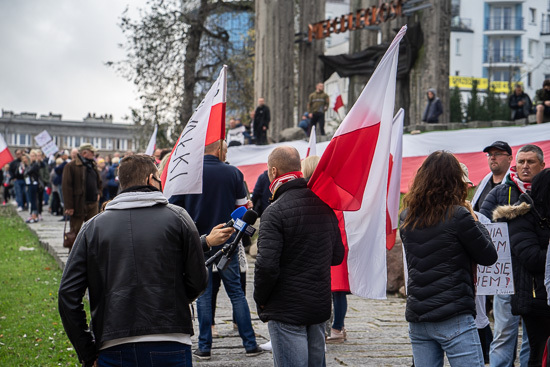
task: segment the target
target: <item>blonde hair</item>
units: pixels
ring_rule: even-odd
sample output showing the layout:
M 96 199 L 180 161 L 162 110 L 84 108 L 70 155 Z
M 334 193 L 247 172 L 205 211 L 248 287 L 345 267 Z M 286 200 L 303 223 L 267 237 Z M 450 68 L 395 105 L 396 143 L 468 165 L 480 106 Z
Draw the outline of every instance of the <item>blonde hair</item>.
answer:
M 310 178 L 311 178 L 312 175 L 320 160 L 319 156 L 314 155 L 306 158 L 301 162 L 301 170 L 306 180 Z

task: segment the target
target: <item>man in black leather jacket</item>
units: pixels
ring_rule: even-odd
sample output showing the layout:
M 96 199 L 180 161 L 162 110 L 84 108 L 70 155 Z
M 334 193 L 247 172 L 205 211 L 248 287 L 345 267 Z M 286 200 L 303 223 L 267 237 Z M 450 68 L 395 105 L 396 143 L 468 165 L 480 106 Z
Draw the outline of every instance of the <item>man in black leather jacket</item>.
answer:
M 85 223 L 78 235 L 64 271 L 59 290 L 59 311 L 67 334 L 84 366 L 92 366 L 96 360 L 102 365 L 116 357 L 127 366 L 136 366 L 137 361 L 146 359 L 164 366 L 175 358 L 183 359 L 191 366 L 191 336 L 193 332 L 190 304 L 207 286 L 207 276 L 201 242 L 195 225 L 185 210 L 169 203 L 160 190 L 161 185 L 153 158 L 143 155 L 133 155 L 123 159 L 119 168 L 119 180 L 122 191 L 116 198 L 108 203 L 104 211 Z M 88 328 L 82 299 L 87 288 L 89 292 L 92 328 Z

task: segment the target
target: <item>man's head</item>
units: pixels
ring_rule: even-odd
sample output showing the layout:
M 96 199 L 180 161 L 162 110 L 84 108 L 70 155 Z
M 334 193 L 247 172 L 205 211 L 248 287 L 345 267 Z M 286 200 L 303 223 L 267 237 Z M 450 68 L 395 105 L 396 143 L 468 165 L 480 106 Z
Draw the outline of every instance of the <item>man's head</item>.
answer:
M 135 186 L 141 186 L 146 185 L 153 186 L 160 190 L 161 190 L 160 178 L 153 157 L 143 154 L 132 154 L 134 155 L 127 156 L 122 159 L 118 168 L 118 173 L 119 183 L 122 190 Z
M 217 141 L 206 146 L 205 147 L 205 155 L 212 155 L 217 157 L 221 160 L 219 161 L 225 162 L 227 151 L 227 144 L 223 139 L 222 141 L 222 145 L 220 148 L 220 140 Z
M 429 90 L 428 88 L 427 95 L 430 100 L 435 98 L 436 94 L 436 90 L 434 88 L 430 88 Z
M 16 149 L 15 152 L 16 158 L 21 158 L 21 157 L 23 153 L 21 149 Z
M 528 144 L 524 146 L 518 150 L 516 157 L 516 167 L 519 179 L 524 182 L 531 182 L 536 174 L 543 170 L 545 166 L 543 153 L 540 147 L 533 145 Z
M 324 90 L 324 84 L 322 83 L 318 83 L 316 86 L 316 91 L 319 92 L 323 92 Z
M 63 161 L 67 160 L 69 157 L 69 151 L 67 150 L 63 150 L 61 154 L 61 159 L 62 157 Z
M 157 148 L 157 150 L 156 148 L 153 154 L 154 158 L 158 161 L 160 161 L 161 157 L 162 149 Z
M 263 106 L 265 103 L 265 101 L 263 97 L 260 97 L 258 100 L 258 106 Z
M 543 88 L 546 90 L 550 90 L 550 79 L 545 79 L 543 83 Z
M 520 84 L 516 84 L 515 89 L 515 94 L 517 95 L 521 95 L 523 93 L 523 89 L 521 85 Z
M 270 154 L 268 158 L 268 175 L 270 182 L 276 178 L 280 176 L 289 172 L 300 171 L 301 169 L 301 165 L 300 156 L 298 152 L 294 147 L 288 146 L 282 146 L 274 149 Z
M 229 123 L 230 129 L 232 129 L 236 127 L 236 120 L 234 118 L 230 118 Z
M 510 166 L 512 159 L 512 150 L 510 146 L 505 142 L 501 141 L 496 141 L 488 146 L 484 148 L 483 153 L 484 151 L 487 155 L 489 167 L 491 171 L 494 175 L 501 175 L 505 174 L 508 170 Z
M 94 158 L 94 154 L 96 151 L 95 147 L 91 144 L 87 143 L 85 143 L 81 145 L 78 150 L 80 155 L 84 158 L 88 159 L 92 159 Z

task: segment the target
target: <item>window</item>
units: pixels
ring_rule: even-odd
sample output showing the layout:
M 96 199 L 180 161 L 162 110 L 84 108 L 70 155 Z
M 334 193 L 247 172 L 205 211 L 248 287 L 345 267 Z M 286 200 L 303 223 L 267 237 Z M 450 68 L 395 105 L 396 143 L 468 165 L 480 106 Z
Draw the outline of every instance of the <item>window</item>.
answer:
M 535 57 L 537 49 L 537 41 L 535 40 L 529 40 L 528 45 L 528 56 L 531 57 Z
M 459 70 L 456 70 L 455 72 L 455 76 L 459 76 L 460 73 Z
M 460 56 L 461 54 L 461 40 L 462 39 L 458 38 L 456 40 L 456 55 Z
M 530 72 L 528 72 L 527 77 L 527 85 L 530 89 L 532 82 L 532 73 Z
M 74 140 L 74 147 L 79 147 L 81 144 L 81 138 L 79 137 L 75 137 Z
M 106 138 L 106 149 L 109 150 L 113 150 L 113 139 L 111 138 Z
M 546 58 L 550 58 L 550 43 L 545 43 L 545 48 L 544 57 Z
M 529 8 L 529 22 L 532 24 L 536 24 L 536 9 L 534 8 Z

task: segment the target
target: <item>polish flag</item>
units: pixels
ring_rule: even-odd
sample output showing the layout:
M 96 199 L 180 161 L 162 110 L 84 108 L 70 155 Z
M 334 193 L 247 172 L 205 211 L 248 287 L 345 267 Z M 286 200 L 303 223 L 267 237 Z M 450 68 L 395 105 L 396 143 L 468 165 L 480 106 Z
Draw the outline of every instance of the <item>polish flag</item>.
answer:
M 344 119 L 325 151 L 308 185 L 319 197 L 334 209 L 343 211 L 345 233 L 349 250 L 347 262 L 351 292 L 365 298 L 386 299 L 386 203 L 388 183 L 388 174 L 396 84 L 396 78 L 399 44 L 406 31 L 405 25 L 398 33 L 386 52 L 357 101 Z
M 152 156 L 156 147 L 156 138 L 157 134 L 158 126 L 159 125 L 155 124 L 154 130 L 152 134 L 146 150 L 144 154 Z
M 13 156 L 9 150 L 7 145 L 2 134 L 0 134 L 0 169 L 3 168 L 5 164 L 9 163 L 14 160 Z
M 401 107 L 393 119 L 392 132 L 390 151 L 388 186 L 386 220 L 386 248 L 390 250 L 394 247 L 397 232 L 400 200 L 400 192 L 401 176 L 403 149 L 403 135 L 404 111 Z
M 316 133 L 315 126 L 314 124 L 311 128 L 311 130 L 308 148 L 307 149 L 306 158 L 310 156 L 311 155 L 313 156 L 317 155 L 316 144 Z
M 182 132 L 171 152 L 170 157 L 161 177 L 164 195 L 168 198 L 174 195 L 193 194 L 202 194 L 202 186 L 204 151 L 205 146 L 224 139 L 225 135 L 225 123 L 227 66 L 224 65 L 218 78 L 197 108 Z
M 333 110 L 337 113 L 340 108 L 344 106 L 343 100 L 339 88 L 338 83 L 335 84 L 336 88 L 335 93 L 333 93 L 333 97 L 332 100 L 334 101 L 332 106 Z

